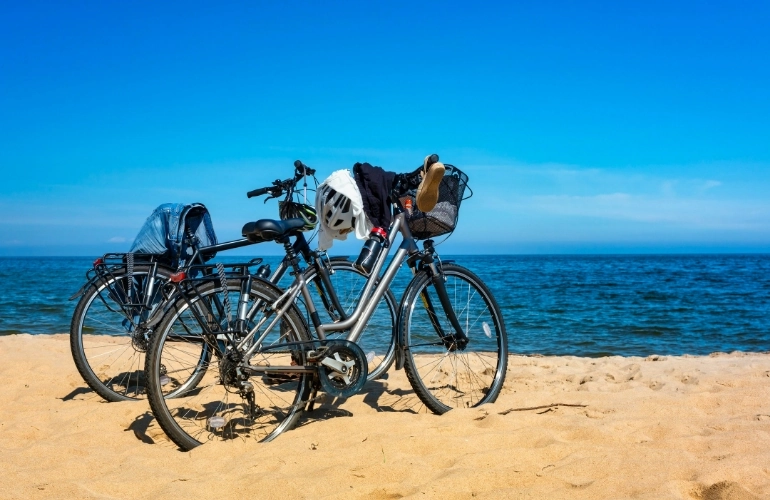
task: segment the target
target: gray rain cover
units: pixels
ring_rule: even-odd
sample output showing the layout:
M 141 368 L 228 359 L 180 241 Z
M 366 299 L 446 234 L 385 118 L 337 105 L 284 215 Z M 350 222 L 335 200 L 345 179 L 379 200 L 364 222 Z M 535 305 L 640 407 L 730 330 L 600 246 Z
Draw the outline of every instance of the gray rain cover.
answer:
M 180 203 L 168 203 L 158 206 L 144 223 L 133 243 L 130 252 L 134 253 L 159 255 L 174 268 L 184 265 L 186 260 L 193 254 L 193 250 L 184 244 L 184 236 L 187 226 L 198 237 L 200 247 L 215 245 L 217 241 L 209 213 L 204 205 L 197 203 L 188 205 Z M 216 254 L 205 254 L 206 261 Z

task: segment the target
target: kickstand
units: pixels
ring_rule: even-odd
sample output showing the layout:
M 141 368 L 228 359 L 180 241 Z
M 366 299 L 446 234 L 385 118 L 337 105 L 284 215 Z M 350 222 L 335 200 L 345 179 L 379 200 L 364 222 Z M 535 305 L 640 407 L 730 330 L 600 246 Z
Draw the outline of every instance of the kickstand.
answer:
M 314 410 L 315 402 L 317 396 L 318 388 L 314 387 L 311 394 L 310 399 L 306 407 L 306 411 L 308 412 L 312 412 Z

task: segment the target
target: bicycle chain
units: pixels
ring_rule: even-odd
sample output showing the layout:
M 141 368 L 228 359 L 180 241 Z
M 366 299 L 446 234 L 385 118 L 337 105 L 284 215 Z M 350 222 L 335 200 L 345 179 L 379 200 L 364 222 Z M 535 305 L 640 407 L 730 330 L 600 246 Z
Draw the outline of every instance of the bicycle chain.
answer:
M 281 410 L 284 411 L 292 411 L 299 408 L 303 407 L 307 408 L 313 403 L 319 400 L 322 400 L 319 402 L 324 403 L 323 398 L 327 397 L 328 394 L 313 387 L 311 387 L 311 391 L 315 391 L 317 395 L 313 397 L 310 397 L 307 399 L 298 403 L 293 404 Z M 285 352 L 290 353 L 290 350 Z M 275 351 L 280 353 L 281 351 Z
M 301 402 L 291 405 L 285 408 L 285 411 L 289 411 L 303 407 L 308 408 L 315 402 L 320 400 L 320 403 L 323 403 L 325 398 L 331 395 L 315 387 L 311 387 L 311 391 L 315 391 L 317 395 Z M 291 353 L 291 351 L 270 351 L 276 353 Z M 308 341 L 311 342 L 318 342 L 316 341 Z M 323 356 L 323 353 L 318 359 Z

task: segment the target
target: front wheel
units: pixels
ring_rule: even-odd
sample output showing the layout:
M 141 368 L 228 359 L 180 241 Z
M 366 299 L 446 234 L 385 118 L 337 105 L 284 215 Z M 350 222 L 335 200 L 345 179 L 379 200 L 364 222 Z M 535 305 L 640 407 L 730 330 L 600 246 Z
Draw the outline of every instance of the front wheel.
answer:
M 456 333 L 443 310 L 431 277 L 427 270 L 418 272 L 407 287 L 403 298 L 399 334 L 405 350 L 405 371 L 408 379 L 418 397 L 433 413 L 442 414 L 453 408 L 468 408 L 495 401 L 503 385 L 507 366 L 507 336 L 501 312 L 489 289 L 476 275 L 461 266 L 445 263 L 441 268 L 448 297 L 458 321 L 468 339 L 467 345 L 458 348 L 455 344 L 446 341 L 447 336 Z

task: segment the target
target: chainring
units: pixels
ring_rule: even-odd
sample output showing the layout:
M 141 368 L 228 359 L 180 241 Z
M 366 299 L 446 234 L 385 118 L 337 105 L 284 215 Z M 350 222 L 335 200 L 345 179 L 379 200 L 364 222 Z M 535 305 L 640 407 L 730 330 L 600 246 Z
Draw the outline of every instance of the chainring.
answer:
M 318 373 L 320 384 L 324 392 L 334 397 L 349 397 L 361 391 L 366 381 L 368 373 L 368 362 L 364 353 L 358 345 L 352 342 L 344 340 L 326 340 L 324 356 L 318 360 Z

